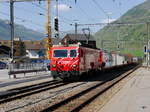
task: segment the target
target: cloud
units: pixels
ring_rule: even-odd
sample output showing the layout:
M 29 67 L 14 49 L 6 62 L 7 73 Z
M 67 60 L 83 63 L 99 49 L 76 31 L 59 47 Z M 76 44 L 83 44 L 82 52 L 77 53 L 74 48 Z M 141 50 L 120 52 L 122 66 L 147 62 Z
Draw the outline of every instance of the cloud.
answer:
M 68 5 L 64 4 L 59 4 L 58 6 L 58 10 L 61 11 L 69 11 L 70 9 L 70 7 Z M 56 5 L 54 7 L 56 10 Z
M 108 23 L 108 19 L 104 19 L 103 21 L 102 19 L 102 23 Z M 109 23 L 113 22 L 117 19 L 109 19 Z

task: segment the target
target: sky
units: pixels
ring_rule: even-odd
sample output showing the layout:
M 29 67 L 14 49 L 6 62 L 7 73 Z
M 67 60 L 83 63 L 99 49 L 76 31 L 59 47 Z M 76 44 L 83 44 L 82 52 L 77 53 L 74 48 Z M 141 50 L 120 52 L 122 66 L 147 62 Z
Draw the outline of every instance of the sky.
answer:
M 74 0 L 58 0 L 58 11 L 59 25 L 59 29 L 61 32 L 65 32 L 72 31 L 75 29 L 74 25 L 75 23 L 82 24 L 87 24 L 104 23 L 111 22 L 117 19 L 130 9 L 139 4 L 144 2 L 146 0 L 77 0 L 76 4 Z M 45 31 L 46 15 L 45 17 L 46 7 L 45 9 L 46 3 L 42 1 L 39 5 L 39 2 L 15 2 L 14 6 L 15 16 L 15 23 L 23 25 L 28 28 L 45 33 Z M 0 0 L 0 19 L 5 19 L 9 20 L 9 9 L 9 3 L 1 2 L 4 0 Z M 51 25 L 53 29 L 54 27 L 54 18 L 57 14 L 56 7 L 56 0 L 52 0 L 51 3 Z M 83 28 L 90 28 L 92 33 L 94 33 L 98 31 L 103 26 L 99 26 L 89 25 L 91 26 L 85 25 L 81 25 L 83 26 L 78 26 L 78 31 L 82 31 Z

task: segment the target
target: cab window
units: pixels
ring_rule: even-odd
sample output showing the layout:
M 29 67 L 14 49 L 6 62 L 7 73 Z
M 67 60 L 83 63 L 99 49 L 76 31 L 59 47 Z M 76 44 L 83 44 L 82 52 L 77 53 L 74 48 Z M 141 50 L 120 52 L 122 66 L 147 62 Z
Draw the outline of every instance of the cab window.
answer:
M 76 57 L 77 55 L 77 54 L 76 50 L 70 50 L 70 57 Z
M 53 53 L 53 57 L 67 57 L 68 53 L 68 50 L 54 50 Z

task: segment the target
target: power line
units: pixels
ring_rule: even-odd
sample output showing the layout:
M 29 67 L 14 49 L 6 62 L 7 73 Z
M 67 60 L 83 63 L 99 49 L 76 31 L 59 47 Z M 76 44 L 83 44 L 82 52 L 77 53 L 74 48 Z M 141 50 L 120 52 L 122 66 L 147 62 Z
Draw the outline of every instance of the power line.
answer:
M 38 25 L 43 26 L 43 25 L 36 23 L 31 20 L 26 20 L 22 18 L 18 17 L 15 16 L 15 18 L 22 21 L 23 22 L 30 22 L 36 24 L 34 25 Z M 46 9 L 36 4 L 31 3 L 34 5 L 44 10 L 46 10 Z M 17 7 L 18 8 L 20 9 L 18 10 L 23 10 L 28 13 L 32 13 L 33 14 L 32 12 L 28 11 L 25 9 L 24 9 Z M 3 12 L 0 12 L 0 13 L 4 15 L 8 16 L 10 15 Z M 62 20 L 63 23 L 69 24 L 71 23 L 64 21 L 66 20 Z M 42 13 L 38 15 L 44 15 Z M 5 6 L 6 6 L 6 5 L 5 4 Z M 16 6 L 15 5 L 15 7 L 16 7 Z
M 15 6 L 15 8 L 19 8 L 19 12 L 21 10 L 25 12 L 29 13 L 33 15 L 35 12 L 36 14 L 42 16 L 40 15 L 44 15 L 44 14 L 32 11 L 33 10 L 28 10 L 24 8 L 21 7 L 21 8 L 17 6 Z M 7 6 L 6 4 L 2 4 L 2 5 Z
M 109 13 L 104 10 L 101 6 L 96 0 L 92 0 L 94 4 L 98 7 L 99 11 L 103 12 L 108 19 L 108 23 L 110 23 L 110 18 L 111 18 Z
M 107 25 L 110 26 L 130 26 L 135 25 L 146 24 L 148 22 L 121 22 L 123 23 L 119 22 L 121 23 L 117 22 L 119 23 L 116 22 L 114 23 L 98 23 L 84 24 L 78 24 L 78 26 L 98 26 L 96 25 L 101 26 Z
M 43 25 L 36 23 L 32 21 L 28 20 L 18 17 L 15 16 L 16 19 L 21 21 L 22 22 L 30 22 L 32 24 L 39 26 L 43 26 Z M 7 16 L 9 16 L 9 14 L 5 13 L 0 11 L 0 14 Z M 62 32 L 67 33 L 64 31 L 59 31 Z M 65 21 L 60 21 L 63 22 Z M 68 25 L 70 25 L 69 23 Z M 9 23 L 8 22 L 8 24 L 9 24 Z
M 67 18 L 65 18 L 59 15 L 59 17 L 63 19 L 63 22 L 68 24 L 68 21 L 71 21 L 71 24 L 73 20 L 71 20 Z M 32 5 L 33 5 L 40 8 L 45 11 L 46 9 L 39 5 L 32 3 Z M 54 13 L 53 12 L 53 14 L 54 14 Z M 67 21 L 67 22 L 66 23 L 66 21 Z
M 48 1 L 46 0 L 11 0 L 14 2 L 33 2 L 31 1 L 35 2 L 39 2 L 40 3 L 42 1 Z M 0 2 L 10 2 L 10 0 L 1 0 Z M 55 0 L 50 0 L 53 1 Z
M 77 5 L 84 15 L 86 15 L 89 19 L 90 16 L 85 12 L 86 11 L 82 9 L 79 4 Z M 95 20 L 93 18 L 90 19 Z
M 38 23 L 36 23 L 31 20 L 27 20 L 23 18 L 17 17 L 15 16 L 16 19 L 21 21 L 22 22 L 29 22 L 38 26 L 44 26 Z M 0 15 L 1 14 L 8 16 L 10 15 L 6 13 L 0 11 Z
M 100 10 L 101 11 L 108 17 L 110 16 L 107 14 L 107 13 L 100 5 L 96 0 L 92 0 L 94 3 Z

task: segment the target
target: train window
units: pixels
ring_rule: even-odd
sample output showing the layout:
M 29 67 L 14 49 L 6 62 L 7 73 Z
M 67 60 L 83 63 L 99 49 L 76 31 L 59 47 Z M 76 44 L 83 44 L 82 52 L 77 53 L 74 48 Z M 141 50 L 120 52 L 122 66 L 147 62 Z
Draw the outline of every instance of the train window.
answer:
M 53 55 L 53 57 L 67 57 L 68 53 L 68 50 L 54 50 Z
M 76 57 L 77 55 L 77 54 L 76 50 L 70 50 L 70 57 Z

